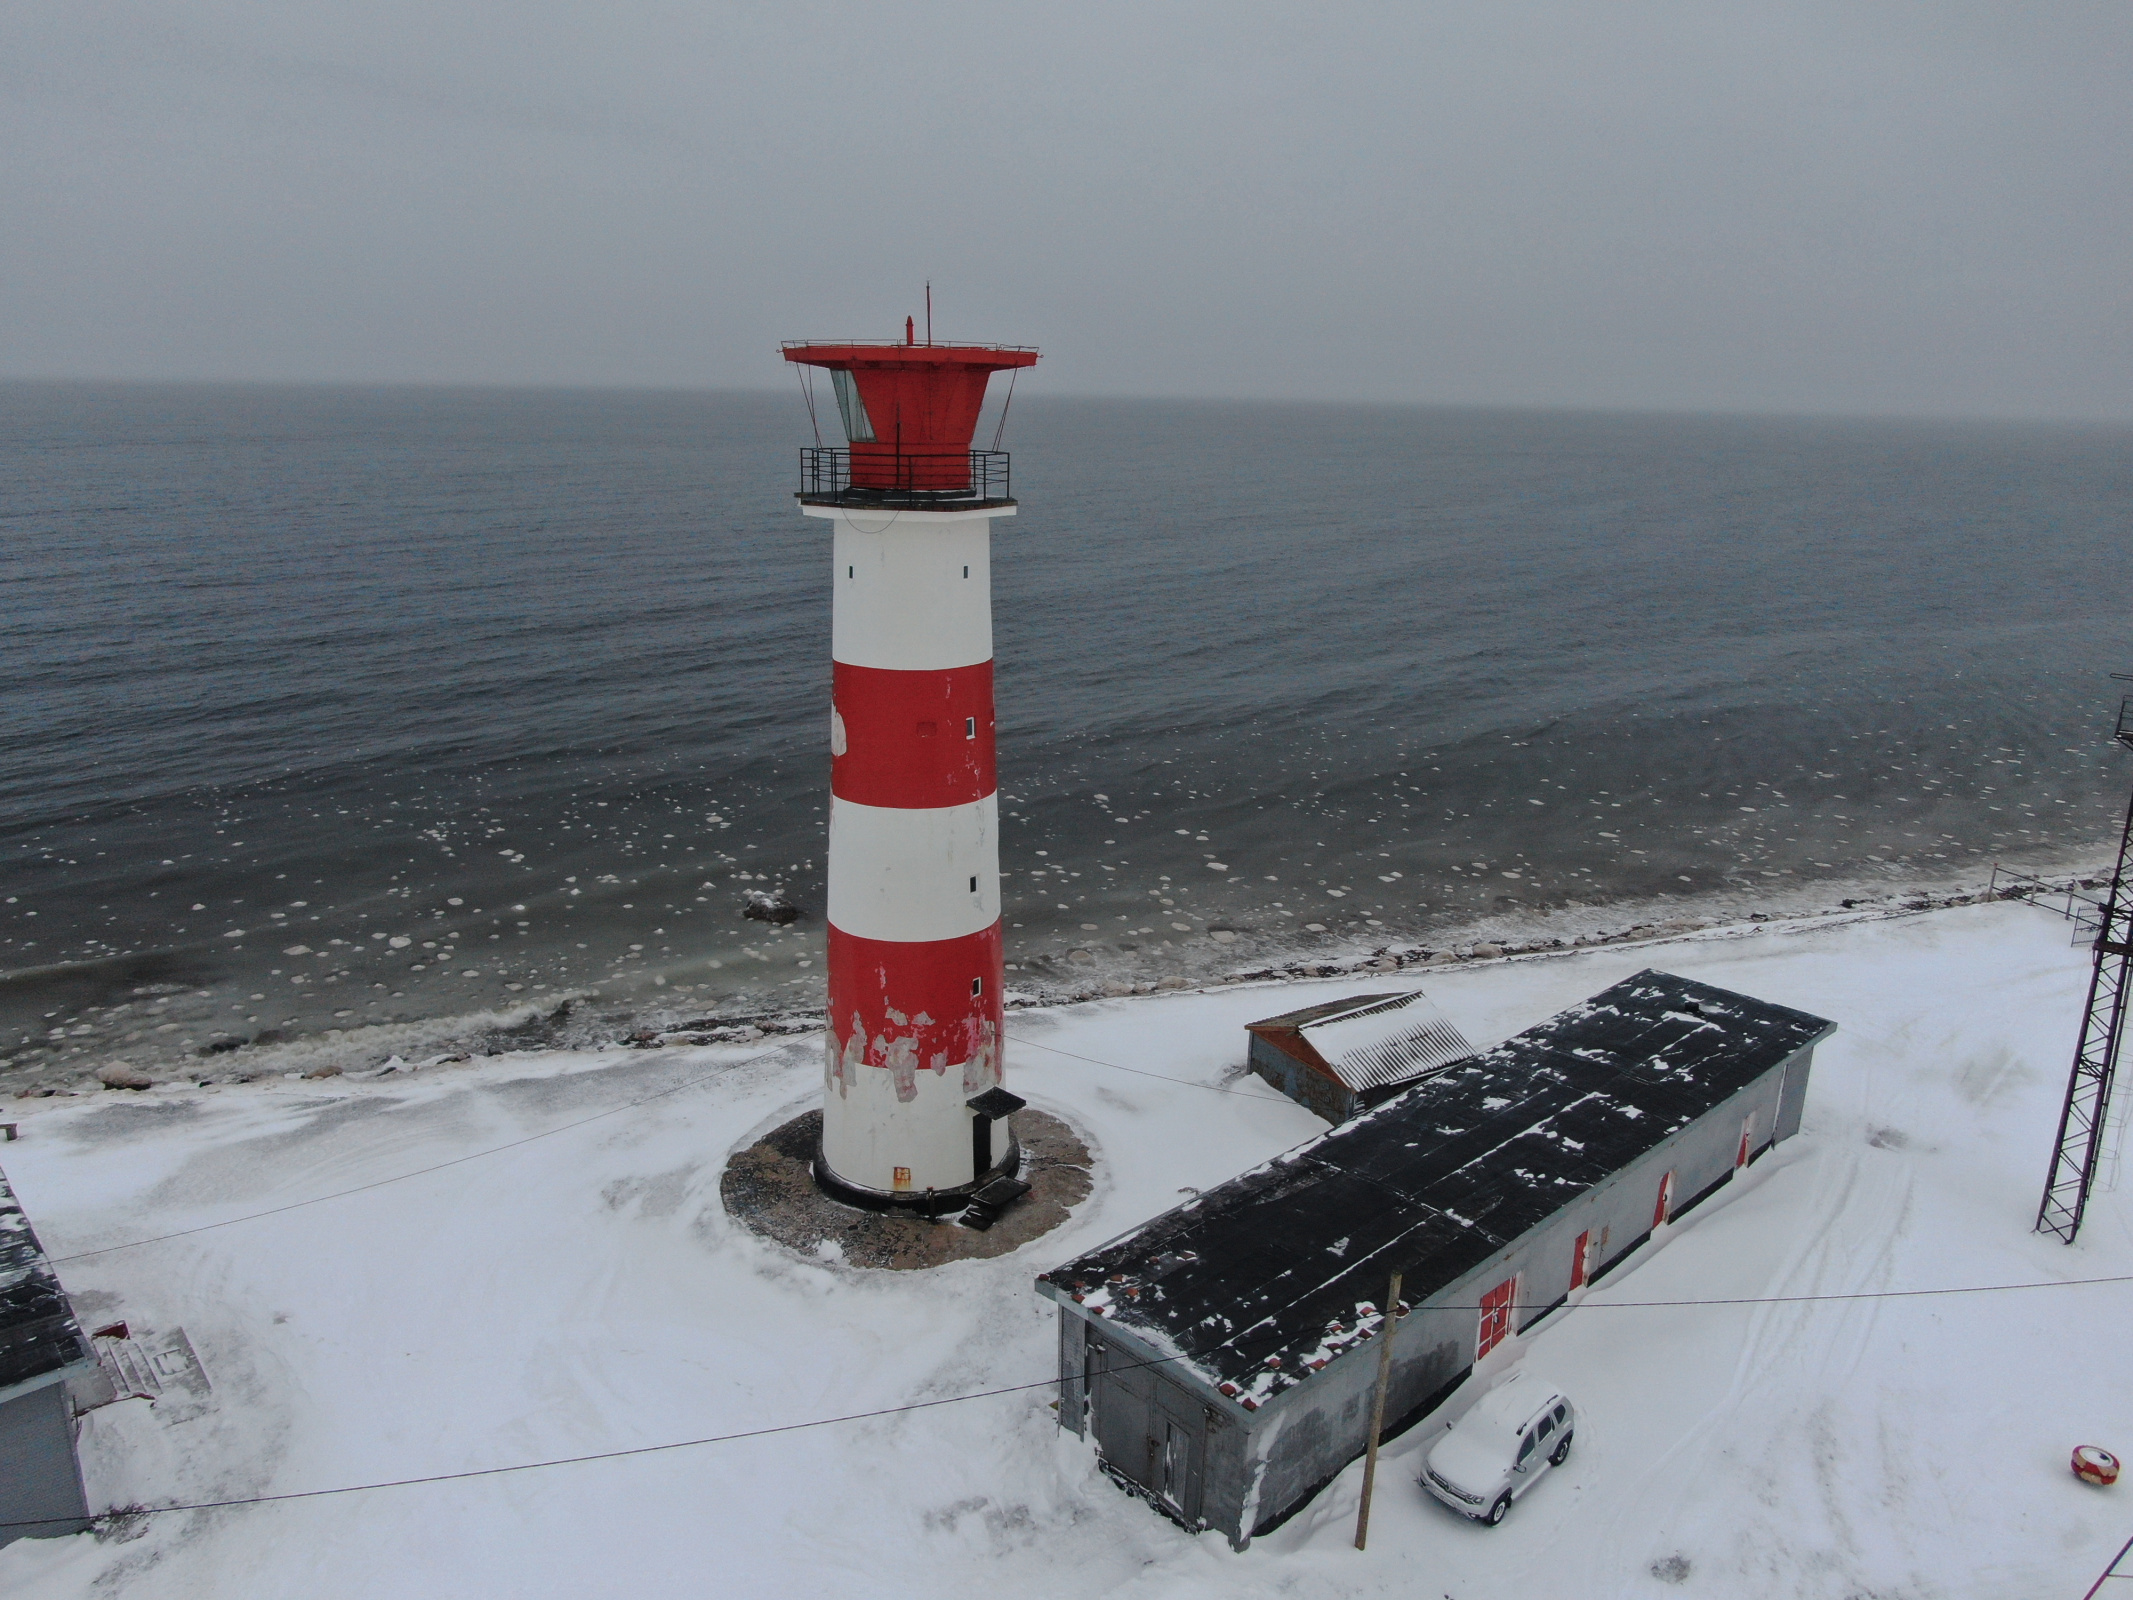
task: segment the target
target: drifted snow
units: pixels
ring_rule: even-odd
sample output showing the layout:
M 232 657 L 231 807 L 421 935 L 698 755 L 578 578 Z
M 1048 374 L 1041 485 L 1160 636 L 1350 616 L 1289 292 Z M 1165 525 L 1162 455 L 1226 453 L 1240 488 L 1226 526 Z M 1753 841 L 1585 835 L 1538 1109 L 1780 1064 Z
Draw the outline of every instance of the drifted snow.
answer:
M 1429 975 L 1431 995 L 1470 1038 L 1501 1039 L 1649 964 L 1836 1019 L 1841 1031 L 1818 1049 L 1805 1133 L 1535 1332 L 1490 1355 L 1492 1373 L 1521 1361 L 1562 1386 L 1583 1413 L 1574 1451 L 1493 1531 L 1462 1522 L 1413 1485 L 1434 1430 L 1417 1429 L 1386 1449 L 1366 1554 L 1350 1549 L 1359 1465 L 1242 1556 L 1165 1523 L 1096 1473 L 1086 1447 L 1056 1432 L 1043 1390 L 737 1443 L 489 1479 L 152 1519 L 132 1538 L 21 1541 L 0 1553 L 0 1586 L 12 1596 L 367 1596 L 620 1594 L 1204 1597 L 2080 1594 L 2133 1527 L 2133 1501 L 2073 1479 L 2071 1447 L 2133 1448 L 2123 1286 L 1875 1302 L 1610 1309 L 1628 1301 L 1816 1294 L 2133 1273 L 2133 1209 L 2105 1194 L 2072 1250 L 2030 1233 L 2087 972 L 2061 922 L 2001 904 L 1793 933 L 1783 928 Z M 716 1194 L 723 1158 L 820 1094 L 821 1042 L 516 1057 L 365 1081 L 289 1082 L 23 1105 L 6 1168 L 53 1256 L 309 1198 L 509 1142 L 704 1075 L 709 1082 L 531 1144 L 283 1215 L 58 1267 L 70 1290 L 139 1328 L 185 1327 L 216 1387 L 210 1414 L 165 1428 L 135 1401 L 93 1413 L 82 1446 L 96 1504 L 242 1497 L 616 1449 L 885 1407 L 1051 1376 L 1056 1318 L 1032 1277 L 1323 1129 L 1319 1120 L 1241 1073 L 1245 1021 L 1354 987 L 1348 979 L 1090 1004 L 1010 1019 L 1009 1086 L 1081 1127 L 1099 1156 L 1096 1191 L 1072 1221 L 1014 1256 L 907 1275 L 795 1259 L 728 1225 Z M 1110 1071 L 1038 1044 L 1164 1076 Z M 1369 1332 L 1371 1307 L 1326 1345 Z

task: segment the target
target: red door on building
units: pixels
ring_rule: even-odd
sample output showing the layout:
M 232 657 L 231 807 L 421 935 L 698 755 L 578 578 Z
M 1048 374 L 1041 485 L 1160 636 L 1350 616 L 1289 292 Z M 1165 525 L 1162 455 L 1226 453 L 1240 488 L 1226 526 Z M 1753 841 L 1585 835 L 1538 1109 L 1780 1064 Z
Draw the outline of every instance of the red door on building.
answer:
M 1579 1233 L 1575 1242 L 1570 1287 L 1573 1291 L 1584 1286 L 1588 1280 L 1591 1243 L 1590 1230 Z
M 1480 1304 L 1480 1318 L 1476 1357 L 1477 1361 L 1511 1334 L 1517 1280 L 1515 1276 L 1483 1294 Z
M 1664 1175 L 1658 1192 L 1653 1221 L 1654 1228 L 1666 1223 L 1669 1219 L 1672 1207 L 1675 1174 L 1671 1170 Z
M 1755 1115 L 1751 1112 L 1743 1121 L 1736 1161 L 1736 1169 L 1743 1168 L 1749 1163 L 1753 1135 L 1755 1124 Z

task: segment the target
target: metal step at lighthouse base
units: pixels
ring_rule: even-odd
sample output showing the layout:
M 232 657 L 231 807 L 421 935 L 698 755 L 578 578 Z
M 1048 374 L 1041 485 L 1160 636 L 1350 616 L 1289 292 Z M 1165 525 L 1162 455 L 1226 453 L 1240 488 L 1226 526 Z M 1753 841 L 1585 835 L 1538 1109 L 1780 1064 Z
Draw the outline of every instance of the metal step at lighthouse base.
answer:
M 979 1231 L 989 1230 L 1008 1209 L 1030 1192 L 1032 1185 L 1018 1177 L 1001 1175 L 978 1187 L 959 1220 L 962 1226 Z

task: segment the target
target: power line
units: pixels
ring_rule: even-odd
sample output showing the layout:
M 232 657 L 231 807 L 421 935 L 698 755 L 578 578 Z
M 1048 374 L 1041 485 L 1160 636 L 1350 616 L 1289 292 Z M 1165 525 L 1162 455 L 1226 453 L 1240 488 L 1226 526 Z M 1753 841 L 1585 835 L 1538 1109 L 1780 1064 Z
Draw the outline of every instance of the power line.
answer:
M 1633 1301 L 1581 1301 L 1575 1309 L 1624 1309 L 1809 1303 L 1954 1296 L 2088 1286 L 2133 1283 L 2133 1274 L 2091 1278 L 1901 1290 L 1860 1291 L 1823 1294 L 1725 1297 L 1700 1299 Z M 1479 1306 L 1432 1306 L 1428 1309 L 1481 1310 Z
M 708 1073 L 671 1087 L 545 1131 L 469 1153 L 427 1166 L 307 1199 L 163 1234 L 48 1258 L 54 1264 L 61 1264 L 213 1231 L 385 1187 L 537 1142 L 708 1083 L 728 1069 L 723 1067 L 718 1072 Z M 765 1051 L 728 1066 L 745 1065 L 771 1052 Z
M 1205 1091 L 1274 1103 L 1284 1101 L 1285 1097 L 1242 1090 L 1181 1079 L 1090 1057 L 1011 1033 L 1009 1042 L 1033 1047 L 1111 1069 Z
M 127 1508 L 104 1514 L 99 1520 L 292 1502 L 383 1490 L 469 1480 L 622 1459 L 780 1435 L 989 1399 L 1057 1385 L 1063 1380 L 1057 1373 L 1039 1380 L 853 1413 L 663 1443 L 490 1467 L 248 1497 Z M 1755 1304 L 1796 1304 L 1963 1295 L 2130 1283 L 2133 1274 L 2093 1278 L 1906 1290 L 1863 1291 L 1829 1294 L 1642 1301 L 1584 1301 L 1576 1309 L 1674 1308 Z M 1111 1374 L 1188 1361 L 1190 1356 L 1178 1355 L 1105 1368 Z M 48 1518 L 0 1523 L 0 1529 L 67 1524 L 80 1519 Z M 1418 1309 L 1480 1311 L 1480 1305 L 1430 1305 Z
M 130 1516 L 217 1509 L 300 1501 L 387 1489 L 445 1483 L 606 1461 L 760 1438 L 873 1419 L 1012 1394 L 1056 1385 L 1060 1381 L 1056 1374 L 1043 1380 L 836 1416 L 658 1444 L 454 1472 L 222 1500 L 126 1508 L 103 1514 L 114 1520 Z M 81 1519 L 49 1518 L 0 1523 L 0 1528 L 18 1528 L 76 1522 Z M 1167 1364 L 1187 1357 L 1175 1356 L 1106 1369 L 1121 1372 Z
M 163 1234 L 48 1258 L 55 1266 L 217 1230 L 301 1209 L 406 1181 L 546 1139 L 710 1082 L 734 1065 L 744 1065 L 770 1052 L 766 1051 L 672 1087 L 544 1131 L 416 1169 L 294 1202 Z M 1114 1070 L 1217 1093 L 1271 1101 L 1276 1097 L 1183 1080 L 1077 1054 L 1018 1037 L 1014 1041 Z

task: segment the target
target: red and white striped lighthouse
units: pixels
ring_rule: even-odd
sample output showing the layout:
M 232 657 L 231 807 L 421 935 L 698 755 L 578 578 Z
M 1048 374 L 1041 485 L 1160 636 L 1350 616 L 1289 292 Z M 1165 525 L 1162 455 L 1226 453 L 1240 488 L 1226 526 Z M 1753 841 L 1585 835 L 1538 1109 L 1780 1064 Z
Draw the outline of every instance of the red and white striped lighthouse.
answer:
M 828 1191 L 864 1204 L 940 1206 L 1014 1170 L 1020 1157 L 1003 1114 L 1020 1103 L 1002 1091 L 1002 960 L 989 561 L 991 520 L 1014 514 L 1004 453 L 970 448 L 991 374 L 1035 364 L 1030 348 L 917 343 L 908 325 L 905 343 L 789 343 L 785 359 L 831 372 L 848 445 L 803 451 L 801 510 L 833 525 L 831 788 L 828 857 L 828 1061 L 817 1179 Z

